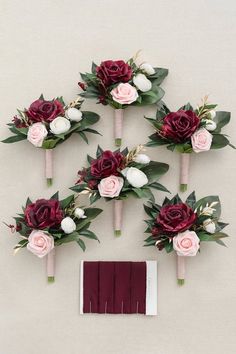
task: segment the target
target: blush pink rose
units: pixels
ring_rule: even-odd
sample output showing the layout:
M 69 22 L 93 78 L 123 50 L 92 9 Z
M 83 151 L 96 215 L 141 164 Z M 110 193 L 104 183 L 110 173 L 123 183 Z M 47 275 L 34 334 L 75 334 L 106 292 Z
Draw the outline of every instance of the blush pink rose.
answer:
M 208 130 L 204 128 L 201 128 L 195 132 L 191 137 L 191 141 L 194 152 L 198 153 L 210 150 L 210 149 L 212 142 L 212 138 L 213 138 L 212 134 L 210 134 Z
M 42 147 L 43 142 L 48 133 L 46 128 L 44 124 L 40 122 L 39 122 L 31 125 L 28 130 L 27 138 L 30 143 L 37 147 Z
M 119 196 L 121 190 L 123 186 L 124 182 L 123 178 L 112 175 L 108 177 L 102 179 L 98 185 L 98 189 L 101 196 L 104 197 L 113 198 Z
M 194 231 L 186 230 L 186 231 L 176 234 L 178 235 L 173 238 L 173 247 L 175 251 L 176 251 L 178 256 L 195 256 L 197 253 L 199 249 L 200 245 L 200 240 L 197 235 Z
M 136 101 L 138 97 L 138 93 L 135 87 L 134 87 L 128 83 L 121 83 L 111 91 L 111 93 L 113 100 L 123 105 L 128 104 L 130 104 Z
M 48 254 L 54 247 L 54 238 L 49 234 L 43 231 L 39 230 L 33 230 L 29 236 L 28 239 L 27 249 L 34 254 L 40 258 L 41 258 Z

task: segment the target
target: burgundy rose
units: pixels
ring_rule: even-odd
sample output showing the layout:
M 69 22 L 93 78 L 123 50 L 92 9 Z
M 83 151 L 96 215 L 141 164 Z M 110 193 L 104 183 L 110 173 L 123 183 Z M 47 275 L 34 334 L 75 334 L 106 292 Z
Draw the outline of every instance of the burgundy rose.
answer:
M 32 103 L 27 111 L 25 112 L 30 121 L 30 122 L 34 123 L 39 122 L 46 122 L 50 123 L 52 121 L 57 117 L 64 114 L 64 111 L 63 106 L 61 102 L 57 100 L 47 101 L 42 99 L 38 99 Z
M 109 86 L 116 83 L 123 83 L 127 82 L 131 79 L 132 75 L 132 68 L 126 63 L 122 60 L 113 61 L 111 60 L 106 60 L 108 61 L 103 61 L 100 66 L 97 66 L 96 69 L 97 76 L 102 82 L 105 86 Z
M 182 110 L 180 110 L 176 112 L 172 112 L 165 116 L 164 121 L 164 123 L 162 127 L 162 132 L 161 130 L 162 135 L 168 139 L 172 140 L 177 143 L 181 143 L 187 141 L 193 134 L 197 129 L 199 127 L 200 121 L 199 117 L 192 111 L 190 110 L 186 111 Z
M 167 205 L 161 208 L 159 215 L 157 217 L 156 221 L 159 227 L 161 227 L 162 232 L 166 233 L 175 234 L 182 232 L 188 229 L 195 223 L 197 216 L 194 212 L 187 204 L 183 203 L 178 203 L 180 204 L 171 205 Z
M 111 175 L 117 175 L 119 174 L 118 169 L 122 168 L 124 164 L 124 157 L 121 153 L 117 152 L 113 152 L 108 150 L 103 152 L 101 156 L 97 159 L 94 159 L 91 163 L 91 175 L 99 179 L 101 179 L 107 177 Z
M 36 229 L 43 229 L 48 228 L 54 226 L 58 226 L 61 222 L 63 218 L 63 211 L 60 207 L 60 204 L 58 200 L 52 199 L 50 200 L 40 199 L 35 202 L 36 203 L 29 204 L 26 208 L 24 213 L 25 217 L 25 220 L 29 227 Z

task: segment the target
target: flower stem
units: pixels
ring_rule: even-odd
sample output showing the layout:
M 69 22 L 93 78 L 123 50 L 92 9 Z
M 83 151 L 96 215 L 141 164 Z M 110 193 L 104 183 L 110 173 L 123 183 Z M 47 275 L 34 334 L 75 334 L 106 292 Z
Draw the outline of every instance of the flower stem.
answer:
M 179 285 L 181 286 L 184 285 L 185 281 L 185 279 L 177 279 L 178 286 Z
M 114 233 L 116 237 L 122 236 L 121 235 L 121 230 L 114 230 Z
M 120 138 L 116 138 L 115 141 L 115 145 L 118 147 L 120 147 L 122 143 L 122 139 Z
M 48 276 L 48 283 L 54 283 L 55 279 L 55 277 L 53 276 Z
M 47 185 L 48 187 L 52 186 L 53 182 L 53 179 L 51 178 L 47 178 Z
M 183 192 L 187 191 L 187 184 L 180 184 L 180 191 Z

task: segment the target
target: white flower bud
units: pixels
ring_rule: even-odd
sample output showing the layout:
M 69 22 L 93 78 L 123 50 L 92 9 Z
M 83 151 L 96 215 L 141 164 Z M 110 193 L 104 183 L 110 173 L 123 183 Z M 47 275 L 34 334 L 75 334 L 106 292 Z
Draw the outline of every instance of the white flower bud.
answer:
M 140 65 L 140 69 L 145 72 L 145 73 L 149 75 L 153 75 L 155 72 L 154 68 L 150 65 L 152 64 L 146 63 L 144 63 Z
M 147 79 L 147 77 L 143 74 L 140 73 L 135 76 L 134 75 L 133 81 L 134 85 L 141 91 L 143 92 L 147 92 L 147 91 L 151 90 L 152 86 L 152 85 L 151 81 Z
M 216 112 L 213 110 L 209 112 L 212 120 L 213 119 L 216 117 Z
M 148 164 L 150 162 L 150 158 L 145 154 L 137 154 L 134 159 L 135 162 L 137 163 L 144 164 Z
M 209 218 L 210 219 L 206 219 L 203 223 L 203 227 L 207 232 L 212 234 L 215 233 L 216 229 L 216 226 L 214 222 Z
M 128 169 L 126 177 L 128 181 L 132 186 L 136 188 L 140 188 L 147 184 L 148 183 L 148 179 L 144 172 L 134 167 L 133 167 L 128 168 Z
M 77 207 L 74 212 L 74 214 L 78 219 L 83 218 L 83 219 L 86 218 L 85 213 L 85 211 L 81 208 Z
M 68 217 L 64 218 L 61 222 L 61 227 L 63 231 L 67 234 L 69 234 L 75 231 L 76 229 L 76 225 L 72 218 Z
M 207 123 L 206 124 L 205 128 L 209 131 L 213 131 L 215 130 L 217 126 L 216 122 L 214 122 L 214 121 L 210 119 L 205 119 L 207 120 L 203 120 Z
M 73 121 L 78 122 L 82 120 L 82 113 L 79 109 L 72 107 L 73 108 L 68 108 L 65 113 L 65 115 L 69 120 Z

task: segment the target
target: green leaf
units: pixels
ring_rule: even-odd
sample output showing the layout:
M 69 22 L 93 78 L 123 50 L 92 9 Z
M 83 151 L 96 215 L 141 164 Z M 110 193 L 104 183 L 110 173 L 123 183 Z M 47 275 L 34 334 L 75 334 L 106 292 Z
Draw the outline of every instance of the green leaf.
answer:
M 215 209 L 215 210 L 213 214 L 218 220 L 221 214 L 221 205 L 220 200 L 218 196 L 208 196 L 203 198 L 199 200 L 198 200 L 194 206 L 194 210 L 196 210 L 197 208 L 198 213 L 200 208 L 202 205 L 202 208 L 206 207 L 207 203 L 209 207 L 210 204 L 211 206 L 211 203 L 216 202 L 218 203 L 212 207 Z
M 173 251 L 173 243 L 168 241 L 168 242 L 165 243 L 165 249 L 167 253 L 169 253 Z
M 85 231 L 80 231 L 80 235 L 88 238 L 91 239 L 98 240 L 96 241 L 100 242 L 96 235 L 91 231 L 89 230 L 83 230 Z
M 57 191 L 56 193 L 52 195 L 50 199 L 60 200 L 59 199 L 59 192 Z
M 154 197 L 150 189 L 148 188 L 132 188 L 132 190 L 138 198 L 149 198 L 153 200 L 154 198 Z
M 88 144 L 88 139 L 86 135 L 83 131 L 77 131 L 79 132 L 75 132 L 80 135 L 83 140 Z
M 167 164 L 154 161 L 150 161 L 150 163 L 142 168 L 141 170 L 145 173 L 148 179 L 148 183 L 150 184 L 157 181 L 157 180 L 169 170 L 169 165 Z
M 86 247 L 84 241 L 81 239 L 79 239 L 76 241 L 83 251 L 84 253 L 86 249 Z
M 231 114 L 230 112 L 221 111 L 217 111 L 216 113 L 216 117 L 214 119 L 217 125 L 215 132 L 220 133 L 220 132 L 222 128 L 223 127 L 229 123 Z
M 96 69 L 97 65 L 93 62 L 92 61 L 92 66 L 91 70 L 93 74 L 96 74 Z
M 187 197 L 186 202 L 191 208 L 195 208 L 194 207 L 196 203 L 196 200 L 195 191 L 194 191 Z
M 79 193 L 83 191 L 87 188 L 87 184 L 80 184 L 76 185 L 72 187 L 68 188 L 71 190 L 77 193 Z
M 96 130 L 90 128 L 87 128 L 83 129 L 83 132 L 87 132 L 95 134 L 102 136 L 102 134 L 101 134 Z
M 68 207 L 73 201 L 74 203 L 74 195 L 71 195 L 66 198 L 60 201 L 60 205 L 62 209 L 64 209 Z
M 153 75 L 149 75 L 148 78 L 152 81 L 154 79 L 155 79 L 154 81 L 155 85 L 160 85 L 166 77 L 168 74 L 168 69 L 162 68 L 154 68 L 155 72 Z
M 96 153 L 96 157 L 98 158 L 102 155 L 103 151 L 101 147 L 98 145 Z
M 219 149 L 224 147 L 228 145 L 229 145 L 229 141 L 224 135 L 220 134 L 213 134 L 212 144 L 211 145 L 211 149 Z
M 150 218 L 155 218 L 157 213 L 152 208 L 147 206 L 148 205 L 143 205 L 144 207 L 144 209 L 148 216 L 152 217 Z
M 93 204 L 94 203 L 101 198 L 99 192 L 95 192 L 97 193 L 93 193 L 89 198 L 90 200 L 90 204 Z
M 91 162 L 95 159 L 89 155 L 87 155 L 87 160 L 90 165 L 91 163 Z
M 185 110 L 185 111 L 189 110 L 193 111 L 193 109 L 192 105 L 188 102 L 188 103 L 180 108 L 178 109 L 181 110 Z
M 150 184 L 149 183 L 149 187 L 154 188 L 154 189 L 169 193 L 171 192 L 165 187 L 161 184 L 157 182 L 155 182 Z
M 83 116 L 82 116 L 83 118 L 81 122 L 80 121 L 82 129 L 84 127 L 88 127 L 86 126 L 92 125 L 98 122 L 100 118 L 100 116 L 96 113 L 89 111 L 82 111 Z
M 43 145 L 42 143 L 42 148 L 45 149 L 53 149 L 57 144 L 58 143 L 61 141 L 61 138 L 58 138 L 54 139 L 48 139 L 44 140 Z
M 26 203 L 26 207 L 30 204 L 32 204 L 32 202 L 28 196 Z
M 2 143 L 14 143 L 19 141 L 24 140 L 27 138 L 25 135 L 20 134 L 18 135 L 12 136 L 7 138 L 4 140 L 2 140 Z
M 85 210 L 84 208 L 85 214 L 89 220 L 91 220 L 95 218 L 101 213 L 102 213 L 103 210 L 99 208 L 93 208 L 89 207 L 91 208 L 85 208 Z

